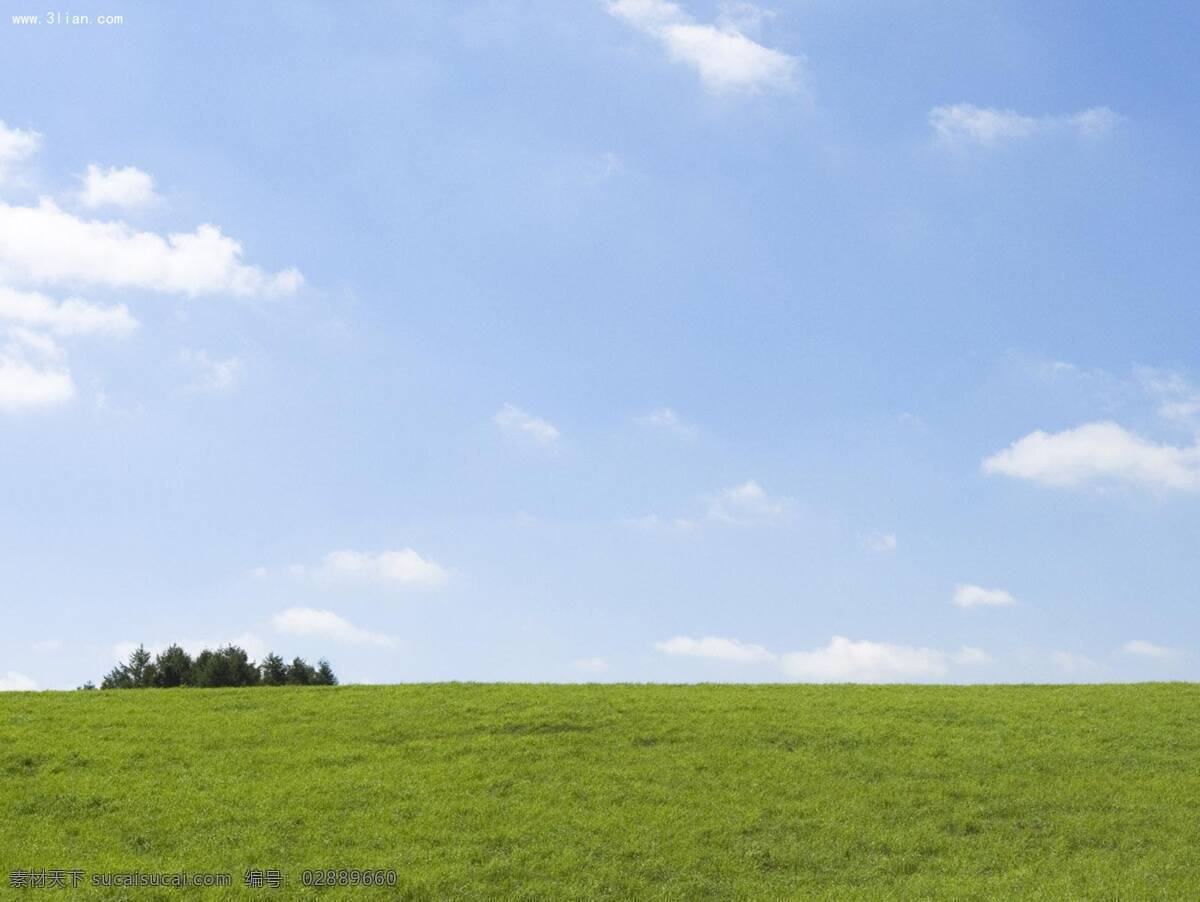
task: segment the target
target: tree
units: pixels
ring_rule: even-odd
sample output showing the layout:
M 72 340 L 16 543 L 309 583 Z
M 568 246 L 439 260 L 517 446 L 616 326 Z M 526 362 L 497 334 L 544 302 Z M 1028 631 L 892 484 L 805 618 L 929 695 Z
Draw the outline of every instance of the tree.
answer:
M 161 688 L 171 688 L 187 685 L 191 682 L 193 665 L 192 659 L 183 648 L 176 644 L 173 644 L 157 656 L 154 666 L 155 670 L 155 680 L 154 685 Z
M 247 653 L 239 647 L 231 645 L 212 651 L 205 648 L 195 660 L 192 670 L 192 684 L 198 687 L 214 688 L 255 685 L 258 681 L 258 670 L 248 658 Z
M 79 690 L 84 691 L 93 691 L 97 689 L 97 688 L 93 682 L 89 680 L 85 682 L 82 686 L 78 687 Z
M 288 666 L 278 654 L 267 654 L 259 666 L 250 660 L 246 651 L 234 645 L 202 650 L 194 660 L 179 644 L 173 644 L 153 658 L 141 644 L 132 652 L 127 662 L 117 664 L 102 680 L 100 689 L 159 688 L 190 686 L 202 688 L 268 685 L 337 685 L 338 680 L 327 660 L 321 659 L 315 669 L 299 656 Z M 79 689 L 95 689 L 90 681 Z
M 103 678 L 101 684 L 101 689 L 121 689 L 134 688 L 134 684 L 129 674 L 128 669 L 125 664 L 118 664 L 107 674 Z
M 156 673 L 150 652 L 145 649 L 144 645 L 140 645 L 131 654 L 127 670 L 130 679 L 134 688 L 146 688 L 154 685 Z
M 302 659 L 297 656 L 288 668 L 288 684 L 293 685 L 310 685 L 314 682 L 315 673 L 314 669 Z
M 289 668 L 280 656 L 271 653 L 267 655 L 259 666 L 260 680 L 263 685 L 275 686 L 284 685 L 288 680 L 288 674 Z
M 318 685 L 323 685 L 332 686 L 337 685 L 338 681 L 328 661 L 321 659 L 318 662 L 317 670 L 313 682 Z
M 131 654 L 128 663 L 118 665 L 104 677 L 101 688 L 144 688 L 152 683 L 154 673 L 150 653 L 140 644 Z

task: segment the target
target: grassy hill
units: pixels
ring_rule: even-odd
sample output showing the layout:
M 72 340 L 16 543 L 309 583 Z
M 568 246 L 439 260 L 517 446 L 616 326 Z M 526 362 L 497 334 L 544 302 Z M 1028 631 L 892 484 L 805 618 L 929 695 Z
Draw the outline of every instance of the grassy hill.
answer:
M 438 684 L 405 686 L 0 694 L 0 880 L 16 869 L 78 867 L 86 872 L 81 898 L 748 899 L 811 898 L 1200 898 L 1200 686 L 1179 684 L 1035 687 L 587 686 Z M 232 890 L 98 890 L 87 884 L 94 872 L 230 872 Z M 328 868 L 395 869 L 393 888 L 305 889 L 301 872 Z M 279 869 L 286 881 L 283 890 L 243 888 L 247 868 Z M 68 893 L 32 890 L 36 899 Z

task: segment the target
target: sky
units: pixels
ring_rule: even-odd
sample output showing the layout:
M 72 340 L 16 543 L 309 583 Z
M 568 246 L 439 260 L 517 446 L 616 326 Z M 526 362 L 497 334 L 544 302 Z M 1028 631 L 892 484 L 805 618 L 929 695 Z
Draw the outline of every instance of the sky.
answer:
M 1191 4 L 777 2 L 773 4 L 612 0 L 438 3 L 120 3 L 68 12 L 89 22 L 49 22 L 40 7 L 6 0 L 0 24 L 0 689 L 68 689 L 99 678 L 133 647 L 241 645 L 251 653 L 328 658 L 344 683 L 428 681 L 1067 682 L 1200 679 L 1200 424 L 1198 196 L 1197 9 Z

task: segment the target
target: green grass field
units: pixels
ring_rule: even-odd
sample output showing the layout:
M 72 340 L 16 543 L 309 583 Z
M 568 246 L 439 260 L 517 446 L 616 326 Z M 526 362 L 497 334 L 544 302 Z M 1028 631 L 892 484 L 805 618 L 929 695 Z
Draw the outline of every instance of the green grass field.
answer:
M 200 898 L 625 899 L 1200 898 L 1200 687 L 1188 684 L 1036 687 L 591 686 L 439 684 L 406 686 L 1 694 L 0 699 L 0 856 L 6 893 L 15 898 Z M 107 871 L 230 872 L 235 886 L 211 890 L 8 890 L 10 871 L 44 867 Z M 305 889 L 303 869 L 392 868 L 398 876 L 395 888 Z M 243 888 L 246 868 L 279 868 L 287 882 L 282 890 Z

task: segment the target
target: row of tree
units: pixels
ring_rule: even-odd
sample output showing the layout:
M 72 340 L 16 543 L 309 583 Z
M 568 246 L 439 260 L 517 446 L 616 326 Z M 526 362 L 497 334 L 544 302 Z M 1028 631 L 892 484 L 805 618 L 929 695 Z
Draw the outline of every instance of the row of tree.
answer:
M 212 650 L 204 649 L 194 659 L 179 645 L 171 645 L 155 657 L 141 645 L 131 654 L 128 662 L 117 666 L 103 678 L 100 689 L 195 687 L 206 688 L 221 687 L 299 685 L 337 685 L 338 681 L 328 661 L 320 660 L 315 667 L 298 657 L 288 664 L 276 654 L 269 654 L 257 665 L 241 647 L 231 645 Z M 90 682 L 82 688 L 95 688 Z

